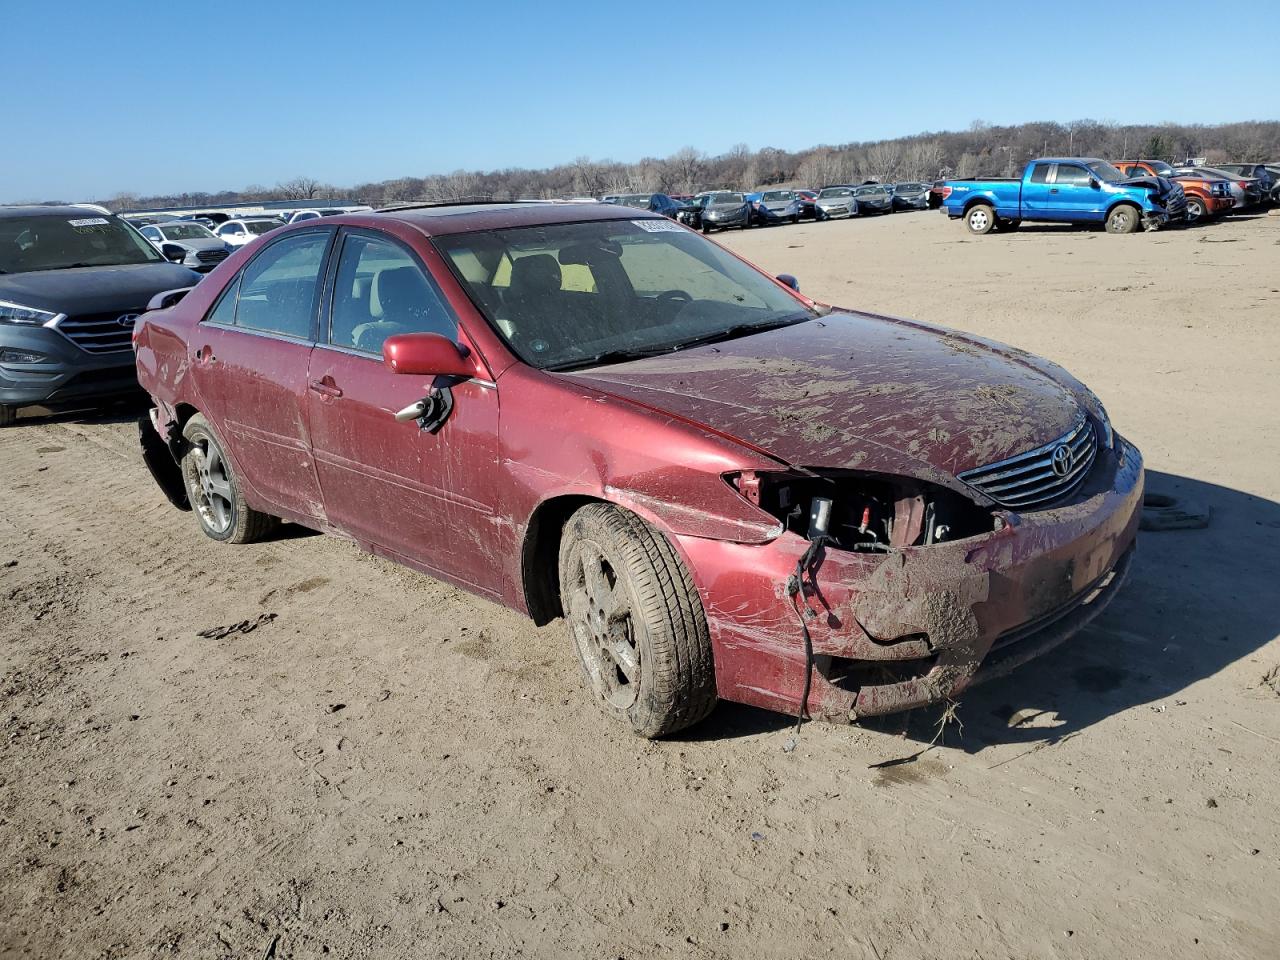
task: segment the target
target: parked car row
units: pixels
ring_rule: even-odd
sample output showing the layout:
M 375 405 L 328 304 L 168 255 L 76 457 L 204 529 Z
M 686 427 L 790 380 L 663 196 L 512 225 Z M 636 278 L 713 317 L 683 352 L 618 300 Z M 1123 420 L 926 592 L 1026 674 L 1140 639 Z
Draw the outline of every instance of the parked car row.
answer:
M 1113 164 L 1099 158 L 1045 157 L 1029 161 L 1021 178 L 971 178 L 937 181 L 929 194 L 948 217 L 963 220 L 970 232 L 981 236 L 996 230 L 1015 231 L 1024 221 L 1102 224 L 1107 232 L 1121 234 L 1209 220 L 1226 212 L 1280 201 L 1274 173 L 1264 164 L 1227 165 L 1233 169 L 1196 166 L 1174 166 L 1159 160 L 1126 160 Z

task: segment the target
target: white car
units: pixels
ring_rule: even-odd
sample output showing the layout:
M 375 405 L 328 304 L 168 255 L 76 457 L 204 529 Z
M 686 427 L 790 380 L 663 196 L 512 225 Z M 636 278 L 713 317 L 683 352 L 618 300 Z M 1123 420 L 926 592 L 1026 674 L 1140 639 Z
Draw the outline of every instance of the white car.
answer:
M 283 225 L 279 219 L 262 217 L 264 218 L 248 218 L 228 220 L 217 227 L 215 234 L 232 247 L 237 247 L 248 243 L 260 236 Z

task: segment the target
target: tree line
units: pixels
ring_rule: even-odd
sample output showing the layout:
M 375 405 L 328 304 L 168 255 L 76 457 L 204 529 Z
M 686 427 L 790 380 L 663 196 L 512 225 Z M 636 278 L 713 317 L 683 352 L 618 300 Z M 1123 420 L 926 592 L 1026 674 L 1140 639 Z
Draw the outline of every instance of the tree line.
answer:
M 716 156 L 688 146 L 665 158 L 647 157 L 632 163 L 586 157 L 545 169 L 510 168 L 403 177 L 342 187 L 304 176 L 269 187 L 254 184 L 239 190 L 147 196 L 120 194 L 103 202 L 116 211 L 150 207 L 217 205 L 242 201 L 330 199 L 382 206 L 417 201 L 544 199 L 656 192 L 687 194 L 714 188 L 749 189 L 785 185 L 816 187 L 833 183 L 928 181 L 942 177 L 1017 176 L 1028 159 L 1043 155 L 1094 156 L 1110 159 L 1159 159 L 1177 163 L 1192 156 L 1225 163 L 1280 160 L 1280 121 L 1251 121 L 1215 125 L 1155 124 L 1120 125 L 1089 119 L 1066 123 L 1036 122 L 1002 127 L 976 121 L 963 131 L 928 133 L 879 141 L 816 145 L 796 152 L 770 146 L 755 150 L 742 143 Z

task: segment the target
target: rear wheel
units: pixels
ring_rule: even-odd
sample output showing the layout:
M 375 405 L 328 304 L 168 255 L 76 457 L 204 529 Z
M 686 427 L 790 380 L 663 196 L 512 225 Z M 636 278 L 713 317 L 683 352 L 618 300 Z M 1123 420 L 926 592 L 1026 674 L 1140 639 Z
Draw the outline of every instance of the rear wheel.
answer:
M 709 633 L 698 592 L 684 564 L 664 536 L 640 518 L 613 505 L 598 503 L 583 507 L 568 520 L 562 534 L 558 568 L 562 605 L 584 674 L 595 699 L 606 714 L 626 724 L 638 735 L 656 738 L 696 723 L 710 712 L 716 701 L 714 671 Z
M 990 205 L 983 203 L 978 203 L 971 207 L 964 218 L 970 232 L 976 235 L 985 235 L 994 229 L 996 222 L 994 209 Z
M 17 408 L 13 406 L 0 404 L 0 428 L 11 426 L 16 422 L 17 414 Z
M 201 529 L 211 539 L 228 543 L 248 543 L 260 539 L 277 527 L 279 522 L 276 518 L 252 509 L 244 500 L 236 478 L 219 440 L 204 417 L 197 413 L 184 425 L 183 436 L 188 446 L 180 463 L 189 501 Z
M 1186 217 L 1189 222 L 1199 222 L 1207 218 L 1207 210 L 1202 200 L 1197 197 L 1188 197 L 1186 201 Z
M 1108 233 L 1117 234 L 1130 234 L 1136 231 L 1140 225 L 1141 219 L 1140 213 L 1136 207 L 1128 204 L 1120 204 L 1109 213 L 1105 222 L 1105 228 Z

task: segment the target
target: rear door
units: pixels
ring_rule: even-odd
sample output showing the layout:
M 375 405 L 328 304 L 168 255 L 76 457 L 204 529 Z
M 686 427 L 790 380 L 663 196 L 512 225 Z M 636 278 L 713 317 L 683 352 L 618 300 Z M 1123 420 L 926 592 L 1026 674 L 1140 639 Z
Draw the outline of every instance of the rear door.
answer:
M 397 422 L 393 414 L 423 398 L 433 385 L 430 378 L 396 374 L 383 362 L 382 345 L 391 334 L 437 332 L 475 352 L 422 259 L 399 240 L 379 231 L 344 228 L 330 276 L 322 334 L 310 361 L 308 400 L 314 458 L 329 523 L 379 552 L 490 594 L 498 591 L 498 564 L 493 554 L 498 405 L 495 385 L 475 380 L 450 385 L 455 407 L 446 423 L 434 434 L 423 431 L 415 421 Z
M 291 233 L 264 247 L 241 271 L 198 327 L 191 342 L 193 369 L 205 414 L 226 444 L 239 476 L 261 500 L 254 505 L 290 519 L 323 519 L 323 509 L 311 452 L 307 418 L 307 374 L 317 318 L 325 263 L 334 234 L 330 228 Z
M 1099 182 L 1090 170 L 1081 164 L 1073 163 L 1058 163 L 1049 192 L 1048 208 L 1051 219 L 1075 221 L 1102 220 L 1105 212 L 1105 206 L 1108 195 L 1102 191 Z
M 1046 219 L 1050 208 L 1051 174 L 1054 164 L 1047 162 L 1035 163 L 1030 177 L 1023 180 L 1021 193 L 1022 216 L 1033 219 Z

